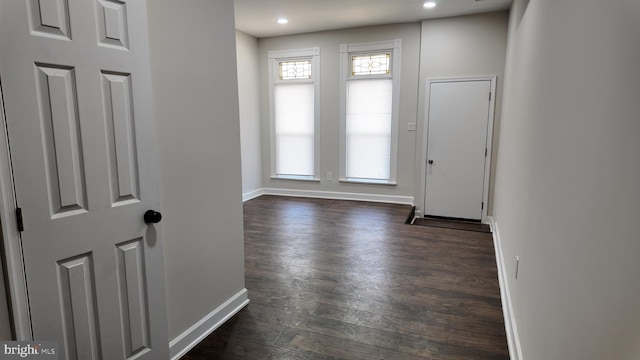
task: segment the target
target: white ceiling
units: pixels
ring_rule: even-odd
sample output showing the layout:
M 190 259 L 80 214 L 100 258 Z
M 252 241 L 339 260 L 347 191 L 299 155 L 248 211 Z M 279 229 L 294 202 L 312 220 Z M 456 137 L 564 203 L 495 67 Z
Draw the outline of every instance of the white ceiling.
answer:
M 374 25 L 409 22 L 414 22 L 426 19 L 455 16 L 509 9 L 512 0 L 436 0 L 438 4 L 435 9 L 426 9 L 422 7 L 425 0 L 235 0 L 235 17 L 237 29 L 258 38 L 346 28 Z M 290 22 L 285 25 L 276 24 L 276 19 L 280 17 L 286 17 Z

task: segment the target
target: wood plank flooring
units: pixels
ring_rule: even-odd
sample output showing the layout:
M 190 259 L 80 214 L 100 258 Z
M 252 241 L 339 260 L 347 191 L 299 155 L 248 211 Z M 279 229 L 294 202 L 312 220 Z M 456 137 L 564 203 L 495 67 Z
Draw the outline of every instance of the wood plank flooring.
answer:
M 403 224 L 410 210 L 410 206 L 331 200 L 262 196 L 244 203 L 246 285 L 251 303 L 188 353 L 182 359 L 375 359 L 394 360 L 417 359 L 509 359 L 508 355 L 491 234 L 487 233 Z

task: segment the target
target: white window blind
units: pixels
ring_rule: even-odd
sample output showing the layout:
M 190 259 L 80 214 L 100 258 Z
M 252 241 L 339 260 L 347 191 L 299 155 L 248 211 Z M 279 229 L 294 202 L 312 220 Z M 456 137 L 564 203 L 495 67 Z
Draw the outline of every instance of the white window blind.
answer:
M 347 81 L 346 137 L 346 165 L 345 174 L 347 178 L 354 178 L 384 180 L 388 180 L 390 175 L 392 121 L 393 79 L 368 79 Z
M 303 176 L 314 176 L 314 83 L 303 83 L 285 84 L 281 83 L 274 86 L 275 133 L 276 175 Z

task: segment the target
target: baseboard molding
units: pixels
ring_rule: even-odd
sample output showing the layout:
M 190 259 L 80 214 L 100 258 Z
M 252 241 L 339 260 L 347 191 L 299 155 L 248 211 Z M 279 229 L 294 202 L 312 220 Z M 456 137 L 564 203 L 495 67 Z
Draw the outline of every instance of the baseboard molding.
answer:
M 364 201 L 369 202 L 392 203 L 396 204 L 413 205 L 414 198 L 411 196 L 395 196 L 389 195 L 367 194 L 358 193 L 336 192 L 321 191 L 301 190 L 270 188 L 263 188 L 263 195 L 273 195 L 298 197 L 317 198 L 341 200 Z
M 171 360 L 178 360 L 201 341 L 248 304 L 249 301 L 246 289 L 243 289 L 214 310 L 171 341 L 169 345 Z
M 246 193 L 243 193 L 243 202 L 253 199 L 260 196 L 264 194 L 264 189 L 260 188 Z
M 509 282 L 509 277 L 506 273 L 506 269 L 505 260 L 502 251 L 502 244 L 497 223 L 492 216 L 488 216 L 487 221 L 490 225 L 493 237 L 496 259 L 501 296 L 503 313 L 507 338 L 508 347 L 511 360 L 523 360 L 522 351 L 513 306 L 510 295 Z

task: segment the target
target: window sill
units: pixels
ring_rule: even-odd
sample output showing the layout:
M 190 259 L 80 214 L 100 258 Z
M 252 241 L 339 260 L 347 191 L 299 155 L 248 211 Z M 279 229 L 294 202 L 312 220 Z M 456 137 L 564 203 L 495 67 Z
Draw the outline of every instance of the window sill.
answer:
M 311 176 L 294 176 L 278 175 L 274 175 L 270 177 L 273 180 L 290 180 L 299 181 L 314 182 L 318 182 L 322 181 L 318 178 L 315 178 Z
M 384 180 L 364 179 L 342 178 L 338 180 L 341 183 L 363 184 L 368 185 L 376 185 L 393 186 L 397 186 L 397 183 L 393 181 Z

